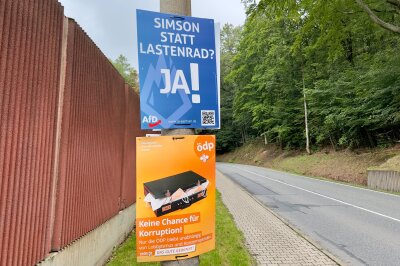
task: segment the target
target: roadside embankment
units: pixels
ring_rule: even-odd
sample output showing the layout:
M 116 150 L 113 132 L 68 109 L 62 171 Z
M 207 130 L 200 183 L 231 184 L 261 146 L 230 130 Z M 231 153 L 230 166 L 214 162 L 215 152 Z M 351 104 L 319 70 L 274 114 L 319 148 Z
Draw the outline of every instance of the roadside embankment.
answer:
M 389 148 L 366 149 L 353 151 L 346 150 L 340 151 L 335 151 L 327 149 L 315 152 L 309 155 L 301 151 L 291 151 L 281 150 L 273 145 L 266 145 L 260 140 L 254 140 L 239 148 L 232 152 L 217 156 L 217 160 L 221 162 L 230 162 L 255 165 L 298 174 L 303 175 L 330 179 L 350 183 L 362 185 L 367 185 L 367 170 L 372 168 L 374 169 L 399 167 L 400 163 L 400 144 Z

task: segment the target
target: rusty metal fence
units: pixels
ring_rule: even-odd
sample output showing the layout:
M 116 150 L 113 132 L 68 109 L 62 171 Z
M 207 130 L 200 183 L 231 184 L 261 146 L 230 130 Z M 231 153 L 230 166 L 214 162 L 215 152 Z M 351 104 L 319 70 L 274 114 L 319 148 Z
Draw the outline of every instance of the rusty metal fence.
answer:
M 40 260 L 50 251 L 49 243 L 51 236 L 47 230 L 50 222 L 52 176 L 56 117 L 57 111 L 60 64 L 61 39 L 63 28 L 63 9 L 56 1 L 48 0 L 39 1 L 31 0 L 0 0 L 0 130 L 0 265 L 31 265 Z
M 0 265 L 33 265 L 44 259 L 50 251 L 58 251 L 97 227 L 135 202 L 135 138 L 144 134 L 140 129 L 138 95 L 129 88 L 113 66 L 79 26 L 72 20 L 64 18 L 62 6 L 55 0 L 0 0 Z
M 120 190 L 122 173 L 123 149 L 125 130 L 125 82 L 108 60 L 77 24 L 69 19 L 68 26 L 65 85 L 62 115 L 60 157 L 60 170 L 58 178 L 57 195 L 53 241 L 53 250 L 58 250 L 104 222 L 118 213 L 120 209 Z

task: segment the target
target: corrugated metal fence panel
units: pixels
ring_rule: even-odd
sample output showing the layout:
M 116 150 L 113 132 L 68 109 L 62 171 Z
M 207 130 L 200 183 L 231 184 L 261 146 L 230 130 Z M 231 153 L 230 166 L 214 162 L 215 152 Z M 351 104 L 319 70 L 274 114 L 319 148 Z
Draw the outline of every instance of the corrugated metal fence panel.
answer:
M 52 163 L 54 155 L 54 142 L 60 66 L 60 56 L 63 16 L 63 9 L 55 0 L 0 0 L 0 265 L 33 265 L 45 257 L 50 248 L 49 222 L 52 174 Z
M 123 176 L 122 185 L 121 189 L 122 201 L 121 209 L 125 208 L 135 203 L 136 199 L 136 137 L 143 136 L 144 132 L 140 130 L 140 113 L 139 98 L 138 94 L 131 89 L 127 84 L 125 88 L 126 94 L 126 111 L 125 134 L 125 144 L 124 146 L 125 150 L 124 155 Z
M 71 19 L 69 25 L 67 53 L 67 64 L 60 152 L 60 172 L 58 182 L 58 187 L 53 242 L 53 250 L 59 250 L 103 223 L 118 213 L 120 209 L 120 195 L 125 127 L 125 84 L 123 79 L 108 60 L 78 25 Z

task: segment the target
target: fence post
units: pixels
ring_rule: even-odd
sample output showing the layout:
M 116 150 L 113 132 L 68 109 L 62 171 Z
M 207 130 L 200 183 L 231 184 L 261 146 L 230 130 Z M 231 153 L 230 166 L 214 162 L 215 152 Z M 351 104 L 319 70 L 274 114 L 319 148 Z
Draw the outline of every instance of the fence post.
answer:
M 53 250 L 54 233 L 56 212 L 57 193 L 58 183 L 60 171 L 61 150 L 62 124 L 64 104 L 64 96 L 66 79 L 67 63 L 67 52 L 69 29 L 69 19 L 64 16 L 63 25 L 61 55 L 59 86 L 59 94 L 57 107 L 56 134 L 55 140 L 54 159 L 54 164 L 53 168 L 51 189 L 50 200 L 50 222 L 48 232 L 47 241 L 48 249 Z

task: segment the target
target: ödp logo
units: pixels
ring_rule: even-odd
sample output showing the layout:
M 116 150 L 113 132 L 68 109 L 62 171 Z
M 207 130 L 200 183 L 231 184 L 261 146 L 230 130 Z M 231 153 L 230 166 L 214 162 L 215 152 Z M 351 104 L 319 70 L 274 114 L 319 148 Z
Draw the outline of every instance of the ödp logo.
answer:
M 216 137 L 212 136 L 203 135 L 198 137 L 194 143 L 194 151 L 200 160 L 204 163 L 208 162 L 211 158 L 215 157 L 215 149 L 216 151 L 215 142 L 215 138 Z
M 210 142 L 206 141 L 205 143 L 197 143 L 197 147 L 196 148 L 198 152 L 208 151 L 212 151 L 214 148 L 214 144 Z

